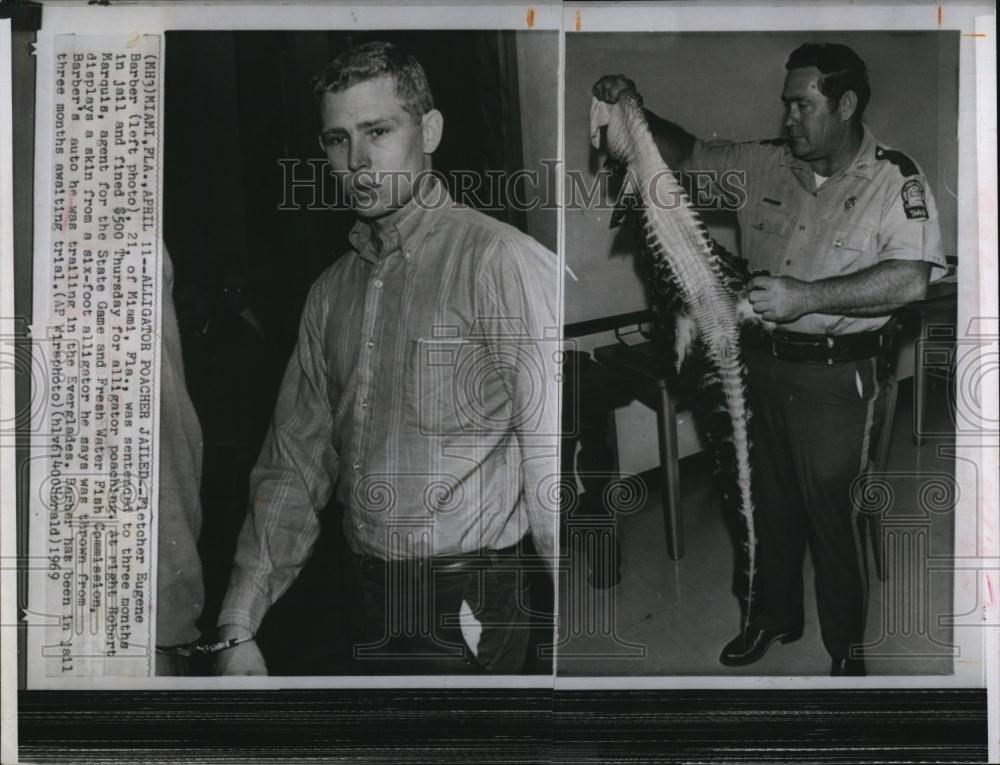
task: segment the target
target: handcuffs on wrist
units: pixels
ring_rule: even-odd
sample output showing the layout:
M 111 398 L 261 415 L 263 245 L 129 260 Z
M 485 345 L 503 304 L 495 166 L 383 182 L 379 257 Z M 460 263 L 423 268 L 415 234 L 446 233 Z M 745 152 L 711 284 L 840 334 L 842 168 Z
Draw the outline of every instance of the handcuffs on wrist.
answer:
M 196 656 L 215 654 L 246 642 L 253 641 L 253 635 L 206 644 L 191 643 L 164 647 L 157 646 L 156 651 L 158 653 L 189 658 Z

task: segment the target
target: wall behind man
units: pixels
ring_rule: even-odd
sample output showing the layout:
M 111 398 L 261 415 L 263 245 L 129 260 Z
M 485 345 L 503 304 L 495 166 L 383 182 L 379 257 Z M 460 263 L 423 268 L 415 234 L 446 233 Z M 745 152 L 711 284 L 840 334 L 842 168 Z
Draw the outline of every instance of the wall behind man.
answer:
M 538 183 L 524 183 L 525 199 L 531 208 L 527 211 L 527 232 L 555 253 L 557 247 L 557 211 L 554 204 L 555 190 L 550 183 L 551 175 L 545 161 L 553 162 L 557 159 L 558 139 L 558 33 L 553 31 L 519 31 L 515 33 L 524 168 L 538 175 Z
M 819 34 L 799 32 L 749 33 L 661 33 L 569 34 L 566 43 L 566 170 L 580 172 L 586 182 L 592 179 L 605 158 L 590 148 L 588 126 L 592 84 L 603 74 L 622 73 L 634 80 L 648 108 L 702 138 L 753 140 L 781 136 L 783 112 L 780 97 L 788 54 L 802 42 L 838 42 L 852 47 L 869 66 L 873 96 L 864 118 L 880 142 L 909 154 L 923 168 L 939 206 L 945 254 L 956 255 L 957 114 L 958 32 L 852 32 Z M 647 305 L 644 287 L 636 271 L 634 242 L 624 232 L 608 230 L 609 210 L 583 209 L 566 211 L 566 262 L 578 279 L 566 283 L 566 322 L 572 322 L 641 309 Z M 735 220 L 713 216 L 706 221 L 723 246 L 736 249 Z

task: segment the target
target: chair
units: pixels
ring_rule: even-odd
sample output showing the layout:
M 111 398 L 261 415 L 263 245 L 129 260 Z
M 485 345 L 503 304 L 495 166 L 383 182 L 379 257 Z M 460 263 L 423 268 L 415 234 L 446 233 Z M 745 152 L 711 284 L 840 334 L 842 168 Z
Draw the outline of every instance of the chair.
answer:
M 662 353 L 662 347 L 650 339 L 641 322 L 636 322 L 631 329 L 620 327 L 615 329 L 617 343 L 595 349 L 594 356 L 596 361 L 620 376 L 625 384 L 638 388 L 638 397 L 643 398 L 645 392 L 652 401 L 656 412 L 659 453 L 659 469 L 663 498 L 664 523 L 668 555 L 676 561 L 684 555 L 683 528 L 679 495 L 679 459 L 675 401 L 667 387 L 667 380 L 671 372 L 669 359 Z M 632 344 L 625 338 L 637 336 L 643 339 Z M 652 313 L 639 318 L 652 319 Z
M 609 375 L 621 382 L 621 395 L 614 395 L 609 404 L 619 406 L 635 399 L 637 383 L 639 398 L 648 398 L 645 394 L 650 393 L 657 415 L 660 467 L 664 500 L 663 506 L 668 554 L 675 560 L 683 556 L 683 532 L 680 512 L 678 454 L 675 404 L 666 387 L 669 363 L 655 347 L 644 327 L 651 325 L 654 319 L 653 311 L 647 309 L 618 315 L 568 324 L 564 328 L 564 335 L 567 339 L 613 331 L 618 341 L 612 345 L 596 348 L 593 353 L 595 362 Z
M 942 280 L 929 285 L 924 299 L 905 306 L 900 312 L 905 320 L 915 321 L 917 326 L 914 359 L 914 426 L 913 441 L 915 446 L 922 447 L 926 433 L 925 417 L 927 382 L 930 375 L 948 378 L 953 370 L 957 317 L 957 282 Z
M 903 328 L 903 332 L 915 337 L 913 379 L 914 399 L 913 444 L 918 447 L 922 446 L 926 432 L 925 420 L 927 380 L 930 375 L 948 376 L 953 372 L 957 297 L 957 283 L 950 281 L 939 281 L 929 286 L 925 299 L 904 306 L 896 312 L 895 319 Z M 897 372 L 900 353 L 904 343 L 897 340 L 891 371 L 884 383 L 884 413 L 879 437 L 869 462 L 868 477 L 886 471 L 898 396 Z M 867 542 L 871 544 L 876 575 L 881 582 L 887 579 L 882 550 L 882 517 L 876 513 L 858 514 L 857 523 L 863 551 L 866 556 Z

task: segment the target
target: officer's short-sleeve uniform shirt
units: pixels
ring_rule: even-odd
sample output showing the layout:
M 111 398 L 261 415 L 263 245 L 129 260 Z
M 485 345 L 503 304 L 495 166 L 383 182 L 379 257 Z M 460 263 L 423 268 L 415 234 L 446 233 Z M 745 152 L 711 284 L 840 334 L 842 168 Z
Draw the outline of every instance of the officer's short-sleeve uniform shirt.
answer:
M 773 276 L 788 276 L 809 282 L 856 272 L 888 260 L 926 261 L 932 264 L 931 280 L 942 277 L 946 271 L 936 205 L 923 173 L 907 155 L 878 143 L 866 126 L 862 145 L 853 163 L 818 186 L 810 165 L 794 157 L 783 140 L 738 143 L 697 141 L 692 156 L 683 169 L 710 172 L 717 178 L 730 172 L 728 187 L 733 188 L 733 171 L 741 173 L 745 193 L 738 210 L 742 253 L 754 271 L 767 271 Z M 794 332 L 835 335 L 873 330 L 884 324 L 888 317 L 852 317 L 822 314 L 808 314 L 781 327 Z

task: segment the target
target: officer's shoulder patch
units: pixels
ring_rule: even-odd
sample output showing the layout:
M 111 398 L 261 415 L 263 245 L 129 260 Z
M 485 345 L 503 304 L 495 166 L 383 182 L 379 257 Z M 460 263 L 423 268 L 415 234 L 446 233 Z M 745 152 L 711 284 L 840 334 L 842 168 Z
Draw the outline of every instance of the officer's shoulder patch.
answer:
M 909 219 L 927 220 L 928 216 L 924 187 L 917 179 L 908 180 L 902 187 L 901 194 L 905 216 Z
M 766 146 L 773 146 L 778 147 L 786 145 L 787 142 L 786 139 L 778 137 L 780 138 L 765 139 L 758 142 L 759 145 Z
M 912 159 L 902 152 L 895 150 L 876 146 L 875 155 L 876 160 L 882 160 L 887 161 L 897 166 L 904 178 L 919 174 L 919 170 Z

